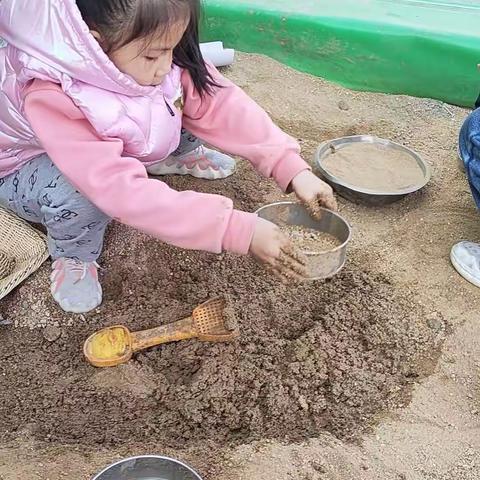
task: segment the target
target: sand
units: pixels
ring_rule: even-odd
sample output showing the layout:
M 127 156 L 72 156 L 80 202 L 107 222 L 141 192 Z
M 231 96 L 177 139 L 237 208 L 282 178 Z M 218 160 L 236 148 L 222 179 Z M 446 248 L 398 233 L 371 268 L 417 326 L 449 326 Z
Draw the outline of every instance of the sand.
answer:
M 299 226 L 286 225 L 281 227 L 281 229 L 290 239 L 294 247 L 303 252 L 324 252 L 332 250 L 342 243 L 335 237 L 327 233 L 318 231 L 318 230 L 306 228 Z
M 361 188 L 390 193 L 398 192 L 423 184 L 424 174 L 417 161 L 405 152 L 397 150 L 388 149 L 378 144 L 357 144 L 346 146 L 328 155 L 322 163 L 325 169 L 334 176 L 351 185 Z
M 350 268 L 328 283 L 283 286 L 253 263 L 242 258 L 228 257 L 220 260 L 206 254 L 184 252 L 168 247 L 154 251 L 155 242 L 118 226 L 111 233 L 106 264 L 110 273 L 104 280 L 106 301 L 101 313 L 65 330 L 59 339 L 42 349 L 42 330 L 9 329 L 3 332 L 0 359 L 0 413 L 3 428 L 0 432 L 0 442 L 7 440 L 27 423 L 36 438 L 48 438 L 55 442 L 116 445 L 134 442 L 172 446 L 180 443 L 185 446 L 201 441 L 225 446 L 267 437 L 296 442 L 329 431 L 342 438 L 356 437 L 379 411 L 404 400 L 410 377 L 424 374 L 423 357 L 438 346 L 437 336 L 424 321 L 424 314 L 415 304 L 398 297 L 385 278 Z M 82 343 L 93 330 L 120 320 L 133 330 L 148 328 L 154 323 L 169 323 L 189 313 L 193 306 L 207 297 L 232 291 L 232 307 L 238 319 L 241 338 L 230 344 L 214 344 L 191 341 L 168 344 L 138 353 L 132 363 L 137 370 L 147 369 L 152 388 L 147 397 L 140 385 L 127 393 L 125 389 L 100 387 L 94 380 L 99 371 L 85 363 L 81 353 Z M 122 281 L 120 289 L 135 288 L 136 294 L 132 297 L 118 294 L 121 271 L 115 269 L 120 248 L 126 249 L 126 240 L 139 248 L 143 244 L 150 253 L 150 260 L 141 271 L 134 272 L 134 258 L 122 266 L 131 272 L 128 282 Z M 111 369 L 108 376 L 113 379 L 121 370 Z

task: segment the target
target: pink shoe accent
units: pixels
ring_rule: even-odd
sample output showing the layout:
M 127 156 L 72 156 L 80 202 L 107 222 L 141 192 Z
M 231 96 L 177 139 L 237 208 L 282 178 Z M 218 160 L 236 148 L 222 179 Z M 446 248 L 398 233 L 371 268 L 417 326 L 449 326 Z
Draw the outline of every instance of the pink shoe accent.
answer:
M 185 175 L 190 175 L 199 178 L 208 179 L 212 180 L 226 178 L 234 173 L 236 165 L 235 160 L 231 157 L 223 153 L 200 146 L 193 151 L 181 156 L 171 156 L 165 160 L 156 164 L 152 165 L 147 168 L 148 172 L 153 175 L 168 175 L 172 174 Z

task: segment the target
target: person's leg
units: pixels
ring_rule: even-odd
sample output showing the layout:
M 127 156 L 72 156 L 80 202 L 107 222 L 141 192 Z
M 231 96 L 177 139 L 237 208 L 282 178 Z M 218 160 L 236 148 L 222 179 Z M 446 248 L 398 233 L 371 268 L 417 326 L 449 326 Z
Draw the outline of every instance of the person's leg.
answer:
M 181 140 L 177 150 L 164 160 L 148 167 L 147 170 L 151 175 L 169 175 L 173 174 L 182 175 L 190 175 L 197 178 L 210 179 L 223 179 L 233 174 L 236 166 L 235 160 L 229 156 L 214 150 L 204 147 L 203 142 L 199 139 L 184 129 L 182 129 Z
M 12 210 L 25 220 L 35 223 L 41 223 L 47 228 L 48 246 L 53 261 L 52 283 L 51 290 L 55 299 L 66 312 L 84 313 L 95 308 L 101 303 L 102 293 L 98 279 L 96 262 L 102 250 L 104 234 L 110 219 L 72 186 L 45 155 L 31 161 L 17 172 L 0 181 L 0 204 Z
M 459 139 L 459 152 L 463 162 L 474 200 L 478 208 L 480 208 L 480 108 L 471 113 L 464 122 L 461 129 Z
M 459 143 L 459 153 L 463 162 L 474 200 L 478 208 L 480 208 L 480 109 L 476 109 L 465 121 L 460 132 Z M 480 287 L 480 245 L 476 243 L 467 241 L 461 241 L 453 246 L 450 257 L 453 265 L 460 275 L 461 275 L 470 282 Z

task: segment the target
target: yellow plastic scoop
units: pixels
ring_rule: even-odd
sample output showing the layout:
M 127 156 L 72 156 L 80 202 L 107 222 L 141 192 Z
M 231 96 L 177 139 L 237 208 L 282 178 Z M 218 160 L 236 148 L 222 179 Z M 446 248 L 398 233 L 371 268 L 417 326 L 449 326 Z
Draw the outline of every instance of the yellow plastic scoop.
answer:
M 128 362 L 134 353 L 144 349 L 166 343 L 188 339 L 197 338 L 201 341 L 212 342 L 230 342 L 239 336 L 239 330 L 232 311 L 223 297 L 206 302 L 195 309 L 190 317 L 173 323 L 148 330 L 136 332 L 130 332 L 125 326 L 115 326 L 106 328 L 94 334 L 87 339 L 84 345 L 84 354 L 89 363 L 97 367 L 112 367 Z

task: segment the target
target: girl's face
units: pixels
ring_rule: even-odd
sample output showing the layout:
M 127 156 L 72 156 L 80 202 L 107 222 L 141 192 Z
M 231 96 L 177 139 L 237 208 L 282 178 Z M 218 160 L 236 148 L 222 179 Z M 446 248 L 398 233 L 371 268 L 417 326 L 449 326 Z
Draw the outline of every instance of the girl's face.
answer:
M 135 40 L 120 48 L 112 52 L 108 53 L 110 59 L 122 73 L 126 74 L 133 78 L 137 83 L 143 86 L 155 86 L 160 85 L 171 70 L 173 59 L 173 50 L 180 42 L 187 28 L 187 24 L 182 23 L 173 25 L 163 35 L 154 38 L 146 44 L 144 39 Z M 98 32 L 92 31 L 91 33 L 102 43 L 102 39 Z

